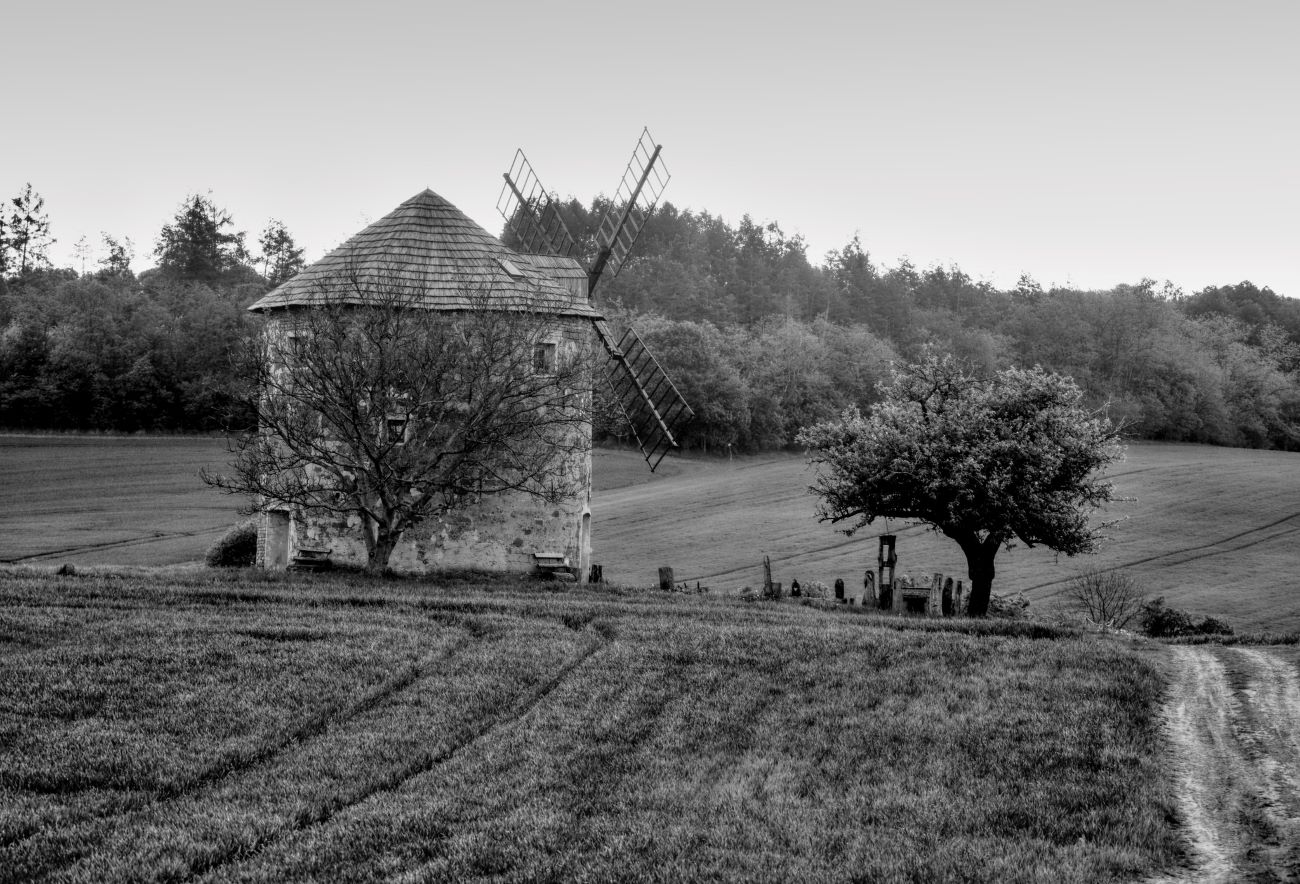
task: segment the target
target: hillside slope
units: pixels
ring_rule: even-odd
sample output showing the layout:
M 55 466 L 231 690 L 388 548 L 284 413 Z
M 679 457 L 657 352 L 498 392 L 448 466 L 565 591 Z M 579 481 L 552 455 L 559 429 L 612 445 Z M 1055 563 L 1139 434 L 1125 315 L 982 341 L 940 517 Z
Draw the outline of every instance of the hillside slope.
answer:
M 1123 520 L 1110 529 L 1111 540 L 1096 555 L 1070 559 L 1039 549 L 1016 548 L 999 554 L 995 593 L 1023 592 L 1035 604 L 1048 604 L 1071 576 L 1088 567 L 1123 568 L 1143 582 L 1150 595 L 1164 595 L 1170 604 L 1222 618 L 1239 629 L 1262 631 L 1300 631 L 1300 597 L 1292 588 L 1300 569 L 1300 454 L 1191 445 L 1142 443 L 1129 446 L 1127 459 L 1112 472 L 1119 496 L 1132 499 L 1117 503 L 1102 518 Z M 760 583 L 762 555 L 770 555 L 776 580 L 861 581 L 864 569 L 875 568 L 878 535 L 888 529 L 898 536 L 899 572 L 917 575 L 938 572 L 965 578 L 965 562 L 955 544 L 917 525 L 878 522 L 850 537 L 815 519 L 817 500 L 806 491 L 813 478 L 802 456 L 782 455 L 721 461 L 683 458 L 673 462 L 672 473 L 637 486 L 598 491 L 593 502 L 595 561 L 606 563 L 607 578 L 634 584 L 653 583 L 658 565 L 673 566 L 678 580 L 699 581 L 720 592 Z M 628 471 L 626 452 L 598 452 L 597 471 Z

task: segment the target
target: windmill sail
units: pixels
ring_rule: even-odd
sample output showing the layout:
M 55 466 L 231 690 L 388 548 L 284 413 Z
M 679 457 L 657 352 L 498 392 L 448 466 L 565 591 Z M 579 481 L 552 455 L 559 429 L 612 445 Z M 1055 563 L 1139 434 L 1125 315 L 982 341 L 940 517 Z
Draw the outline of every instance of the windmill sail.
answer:
M 597 234 L 597 257 L 589 272 L 589 292 L 594 290 L 601 276 L 608 270 L 612 278 L 618 275 L 630 251 L 659 200 L 671 176 L 661 158 L 661 146 L 654 143 L 648 129 L 644 129 Z
M 614 341 L 610 330 L 604 320 L 596 321 L 597 331 L 608 353 L 607 379 L 613 400 L 626 420 L 652 473 L 668 451 L 679 446 L 673 434 L 694 416 L 692 411 L 637 333 L 629 327 L 618 342 Z
M 521 252 L 569 258 L 578 274 L 586 271 L 588 299 L 605 271 L 616 277 L 671 178 L 660 156 L 661 148 L 644 129 L 597 234 L 597 257 L 588 269 L 581 266 L 576 244 L 561 216 L 556 202 L 542 185 L 521 149 L 517 153 L 509 171 L 503 175 L 505 181 L 497 206 Z M 617 342 L 604 320 L 598 320 L 595 328 L 608 354 L 607 380 L 613 401 L 626 420 L 652 472 L 670 449 L 679 447 L 675 436 L 694 414 L 635 331 L 629 327 Z
M 555 201 L 541 183 L 521 149 L 516 154 L 509 171 L 503 174 L 504 184 L 496 206 L 518 242 L 518 250 L 522 252 L 573 257 L 576 250 L 576 244 L 561 216 Z

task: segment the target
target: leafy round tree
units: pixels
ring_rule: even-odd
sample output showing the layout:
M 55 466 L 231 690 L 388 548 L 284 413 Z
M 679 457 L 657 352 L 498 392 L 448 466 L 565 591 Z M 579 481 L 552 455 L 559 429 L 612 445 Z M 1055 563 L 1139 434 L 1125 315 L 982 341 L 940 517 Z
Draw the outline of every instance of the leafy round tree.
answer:
M 1100 470 L 1124 456 L 1118 430 L 1107 418 L 1082 406 L 1082 393 L 1071 379 L 1039 369 L 1006 369 L 985 380 L 968 375 L 954 358 L 928 355 L 916 363 L 896 368 L 892 380 L 880 387 L 883 399 L 867 418 L 851 408 L 838 420 L 805 428 L 798 437 L 822 469 L 811 491 L 821 496 L 820 519 L 833 522 L 855 520 L 847 535 L 879 518 L 920 520 L 958 543 L 966 558 L 971 585 L 970 614 L 986 615 L 998 551 L 1018 540 L 1029 546 L 1041 545 L 1070 556 L 1094 550 L 1106 525 L 1090 523 L 1090 510 L 1112 500 L 1112 484 L 1100 478 Z

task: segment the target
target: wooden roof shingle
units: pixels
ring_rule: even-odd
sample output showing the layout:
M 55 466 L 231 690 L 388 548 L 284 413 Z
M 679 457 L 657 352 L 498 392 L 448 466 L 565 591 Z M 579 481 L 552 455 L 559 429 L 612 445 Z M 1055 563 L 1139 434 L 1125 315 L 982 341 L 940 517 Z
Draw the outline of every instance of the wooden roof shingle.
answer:
M 252 312 L 325 303 L 367 303 L 367 291 L 398 291 L 431 310 L 468 310 L 485 303 L 490 307 L 596 318 L 600 317 L 585 299 L 577 298 L 556 277 L 572 276 L 574 270 L 514 252 L 433 191 L 426 189 L 367 227 L 249 307 Z M 564 258 L 580 271 L 580 264 Z

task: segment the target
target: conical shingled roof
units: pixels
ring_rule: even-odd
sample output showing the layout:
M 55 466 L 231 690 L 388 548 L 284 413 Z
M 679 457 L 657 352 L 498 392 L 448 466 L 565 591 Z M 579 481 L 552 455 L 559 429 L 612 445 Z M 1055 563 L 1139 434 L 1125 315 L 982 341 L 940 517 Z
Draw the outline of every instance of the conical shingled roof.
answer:
M 515 253 L 432 190 L 425 189 L 250 306 L 250 311 L 260 312 L 278 308 L 342 302 L 365 304 L 367 288 L 398 288 L 432 310 L 465 310 L 483 302 L 506 309 L 525 309 L 570 316 L 600 317 L 584 299 L 576 299 L 565 286 L 546 276 L 525 257 Z

